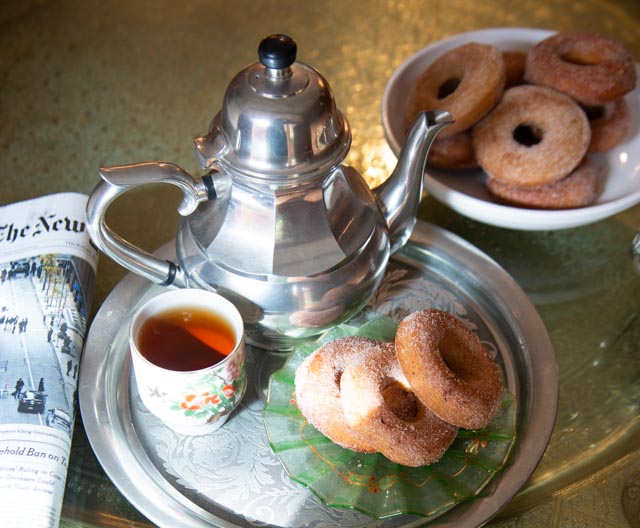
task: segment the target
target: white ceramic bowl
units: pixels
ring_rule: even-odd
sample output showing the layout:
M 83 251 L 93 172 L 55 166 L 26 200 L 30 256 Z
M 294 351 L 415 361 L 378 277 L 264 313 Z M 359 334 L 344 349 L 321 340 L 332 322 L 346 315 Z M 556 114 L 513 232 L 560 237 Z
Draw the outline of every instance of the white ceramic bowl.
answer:
M 633 206 L 640 202 L 640 88 L 637 88 L 626 96 L 630 106 L 632 125 L 626 142 L 606 153 L 592 156 L 593 160 L 602 167 L 605 177 L 602 188 L 595 202 L 588 207 L 565 210 L 542 210 L 513 207 L 501 204 L 488 192 L 484 184 L 485 175 L 481 170 L 463 171 L 445 171 L 428 167 L 425 176 L 425 187 L 430 194 L 459 213 L 478 221 L 497 226 L 521 230 L 551 230 L 569 228 L 587 224 L 606 218 Z M 393 74 L 387 84 L 382 98 L 382 121 L 387 140 L 395 155 L 399 152 L 403 137 L 403 111 L 406 98 L 417 77 L 438 57 L 447 51 L 468 42 L 489 43 L 502 50 L 528 50 L 537 42 L 551 35 L 551 31 L 523 28 L 500 28 L 474 31 L 457 35 L 427 46 L 406 60 Z

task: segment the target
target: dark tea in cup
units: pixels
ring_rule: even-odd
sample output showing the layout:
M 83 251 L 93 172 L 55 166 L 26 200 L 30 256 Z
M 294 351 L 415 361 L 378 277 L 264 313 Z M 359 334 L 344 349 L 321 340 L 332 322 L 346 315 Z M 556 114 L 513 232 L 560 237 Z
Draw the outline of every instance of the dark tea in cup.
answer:
M 236 336 L 229 322 L 217 314 L 198 307 L 176 307 L 152 315 L 142 324 L 138 337 L 138 345 L 141 355 L 154 364 L 165 369 L 177 371 L 195 371 L 212 366 L 222 361 L 233 351 L 236 341 Z
M 210 433 L 222 426 L 239 404 L 246 390 L 247 379 L 243 321 L 239 311 L 230 301 L 215 293 L 200 289 L 184 288 L 164 291 L 148 299 L 137 309 L 132 318 L 129 334 L 132 364 L 138 395 L 149 411 L 178 433 L 193 435 Z

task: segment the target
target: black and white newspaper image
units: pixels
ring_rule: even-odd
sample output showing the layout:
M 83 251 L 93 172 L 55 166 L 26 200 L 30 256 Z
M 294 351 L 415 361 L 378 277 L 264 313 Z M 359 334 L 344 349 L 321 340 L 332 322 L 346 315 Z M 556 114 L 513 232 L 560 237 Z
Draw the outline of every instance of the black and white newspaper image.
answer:
M 62 193 L 0 207 L 0 495 L 2 499 L 0 526 L 57 527 L 60 518 L 77 401 L 78 372 L 87 326 L 98 256 L 86 230 L 86 196 L 78 193 Z

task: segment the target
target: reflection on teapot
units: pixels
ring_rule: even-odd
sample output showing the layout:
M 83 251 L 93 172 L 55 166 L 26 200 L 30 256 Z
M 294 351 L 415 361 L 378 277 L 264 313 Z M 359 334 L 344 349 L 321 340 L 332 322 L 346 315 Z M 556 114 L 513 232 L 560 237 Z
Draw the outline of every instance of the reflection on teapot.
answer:
M 100 169 L 102 179 L 90 196 L 87 208 L 89 232 L 100 249 L 124 267 L 158 284 L 214 290 L 234 302 L 244 317 L 247 342 L 266 348 L 285 349 L 355 315 L 368 302 L 381 280 L 390 255 L 402 246 L 410 236 L 422 193 L 422 177 L 430 143 L 451 118 L 447 112 L 424 112 L 418 116 L 408 134 L 393 174 L 373 193 L 356 170 L 342 164 L 352 142 L 347 118 L 337 109 L 328 82 L 313 68 L 296 60 L 296 43 L 285 35 L 273 35 L 262 40 L 258 51 L 259 61 L 238 73 L 227 89 L 221 111 L 213 119 L 208 134 L 195 140 L 197 158 L 208 173 L 197 179 L 176 165 L 159 161 Z M 123 240 L 107 226 L 103 218 L 110 203 L 129 188 L 160 181 L 178 186 L 184 195 L 177 211 L 183 215 L 176 238 L 177 263 L 163 261 Z

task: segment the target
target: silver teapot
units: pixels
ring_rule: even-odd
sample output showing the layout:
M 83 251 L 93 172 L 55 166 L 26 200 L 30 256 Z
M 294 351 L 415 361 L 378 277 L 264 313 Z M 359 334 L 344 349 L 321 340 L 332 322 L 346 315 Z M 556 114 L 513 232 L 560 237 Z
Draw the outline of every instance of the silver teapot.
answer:
M 240 71 L 230 83 L 220 112 L 215 116 L 206 135 L 195 139 L 195 153 L 206 174 L 198 179 L 172 163 L 154 162 L 100 168 L 101 180 L 91 194 L 87 206 L 88 228 L 95 245 L 119 264 L 153 282 L 168 286 L 202 288 L 216 291 L 235 303 L 244 318 L 247 342 L 263 348 L 283 350 L 353 316 L 366 305 L 380 283 L 390 256 L 409 239 L 422 195 L 422 177 L 431 141 L 452 118 L 447 112 L 430 111 L 420 114 L 410 128 L 393 174 L 373 193 L 356 170 L 342 164 L 352 143 L 348 119 L 337 109 L 329 83 L 313 68 L 296 60 L 296 41 L 285 35 L 270 35 L 259 44 L 259 61 Z M 176 239 L 177 263 L 162 260 L 124 240 L 105 224 L 105 212 L 113 200 L 133 187 L 161 181 L 179 187 L 184 195 L 178 209 L 182 217 Z

